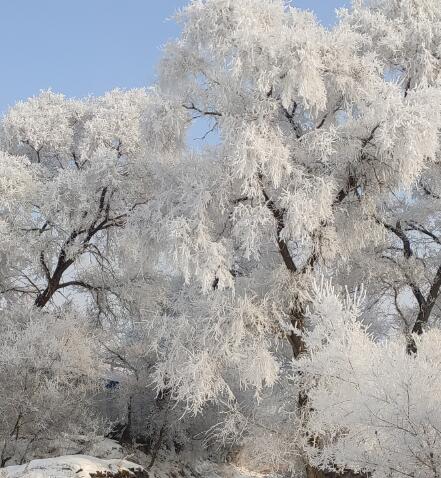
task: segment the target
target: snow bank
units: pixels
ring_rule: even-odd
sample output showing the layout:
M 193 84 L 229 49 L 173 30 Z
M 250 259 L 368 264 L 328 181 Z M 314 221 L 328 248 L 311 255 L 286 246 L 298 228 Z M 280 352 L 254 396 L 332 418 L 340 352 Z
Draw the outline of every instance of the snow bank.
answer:
M 84 455 L 69 455 L 53 458 L 33 460 L 24 465 L 12 466 L 7 467 L 0 471 L 0 478 L 102 478 L 106 477 L 125 478 L 147 478 L 148 474 L 144 471 L 142 467 L 131 462 L 119 459 L 106 459 L 106 460 Z

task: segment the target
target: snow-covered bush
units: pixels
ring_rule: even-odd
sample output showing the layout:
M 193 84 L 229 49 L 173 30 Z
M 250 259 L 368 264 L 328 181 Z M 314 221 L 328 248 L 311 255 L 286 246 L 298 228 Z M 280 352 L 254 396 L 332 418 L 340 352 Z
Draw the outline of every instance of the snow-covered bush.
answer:
M 304 421 L 307 453 L 311 461 L 319 467 L 341 471 L 347 469 L 367 473 L 374 478 L 396 478 L 402 476 L 411 476 L 417 478 L 434 478 L 440 475 L 441 463 L 441 416 L 440 411 L 441 371 L 440 330 L 434 329 L 416 339 L 418 354 L 409 354 L 406 350 L 406 341 L 400 336 L 381 342 L 375 341 L 368 329 L 357 320 L 361 312 L 359 299 L 338 295 L 328 283 L 316 289 L 308 317 L 313 328 L 304 335 L 309 352 L 294 364 L 295 371 L 308 395 L 308 411 Z
M 76 435 L 102 432 L 101 424 L 93 415 L 93 401 L 99 388 L 103 386 L 104 377 L 99 358 L 99 350 L 93 331 L 83 317 L 67 309 L 58 314 L 54 312 L 43 312 L 31 307 L 24 306 L 2 311 L 0 325 L 0 442 L 2 467 L 5 463 L 20 462 L 31 456 L 47 453 L 49 447 L 57 448 L 59 440 L 66 434 Z

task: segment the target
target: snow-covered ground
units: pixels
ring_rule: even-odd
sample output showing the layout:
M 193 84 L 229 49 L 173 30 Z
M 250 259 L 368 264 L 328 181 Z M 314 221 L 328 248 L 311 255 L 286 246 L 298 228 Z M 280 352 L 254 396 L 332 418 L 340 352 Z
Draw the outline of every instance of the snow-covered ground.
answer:
M 90 478 L 95 476 L 100 477 L 136 477 L 143 478 L 149 476 L 145 471 L 143 474 L 143 468 L 131 462 L 119 459 L 113 459 L 105 460 L 85 455 L 69 455 L 61 457 L 33 460 L 26 464 L 7 467 L 0 471 L 0 478 Z
M 0 469 L 0 478 L 165 478 L 272 478 L 268 475 L 247 470 L 231 464 L 213 462 L 203 458 L 200 454 L 188 452 L 181 455 L 173 455 L 168 452 L 161 452 L 150 469 L 151 457 L 136 449 L 126 450 L 114 440 L 104 438 L 88 443 L 77 436 L 76 440 L 60 442 L 58 448 L 59 456 L 53 456 L 42 459 L 34 459 L 23 465 L 13 465 Z
M 101 459 L 85 455 L 68 455 L 58 457 L 33 460 L 26 464 L 6 467 L 0 471 L 0 478 L 123 478 L 174 478 L 178 477 L 189 478 L 262 478 L 266 475 L 255 473 L 230 465 L 220 465 L 206 461 L 202 461 L 191 467 L 182 463 L 172 462 L 158 462 L 148 473 L 140 465 L 121 459 Z

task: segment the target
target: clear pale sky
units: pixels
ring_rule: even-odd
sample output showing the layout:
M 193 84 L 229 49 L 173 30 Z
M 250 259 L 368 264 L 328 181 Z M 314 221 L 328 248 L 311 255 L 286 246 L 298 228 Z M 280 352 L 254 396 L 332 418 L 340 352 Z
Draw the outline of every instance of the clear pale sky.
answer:
M 114 87 L 128 88 L 153 84 L 155 77 L 155 67 L 159 58 L 162 45 L 179 34 L 179 30 L 172 20 L 167 21 L 177 9 L 185 5 L 188 0 L 0 0 L 0 114 L 19 99 L 24 99 L 48 88 L 67 95 L 79 97 L 91 94 L 98 95 Z M 329 25 L 335 21 L 335 9 L 345 5 L 346 0 L 294 0 L 293 5 L 313 10 L 324 24 Z

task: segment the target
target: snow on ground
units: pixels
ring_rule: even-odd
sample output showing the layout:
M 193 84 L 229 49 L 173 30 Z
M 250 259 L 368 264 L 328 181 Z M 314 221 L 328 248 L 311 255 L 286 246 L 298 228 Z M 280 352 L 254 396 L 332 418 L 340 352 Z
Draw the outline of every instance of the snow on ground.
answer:
M 105 460 L 85 455 L 68 455 L 59 457 L 33 460 L 24 465 L 10 466 L 0 470 L 0 478 L 92 478 L 96 475 L 99 477 L 108 477 L 115 476 L 128 477 L 148 477 L 148 474 L 144 473 L 142 467 L 128 461 L 117 459 L 113 459 Z
M 242 468 L 234 465 L 228 464 L 216 464 L 208 461 L 204 461 L 199 463 L 195 466 L 195 470 L 197 473 L 197 478 L 267 478 L 276 478 L 276 475 L 271 475 L 263 474 Z
M 215 463 L 201 457 L 198 453 L 188 452 L 178 456 L 164 450 L 159 455 L 153 466 L 145 472 L 151 462 L 151 457 L 136 449 L 125 449 L 114 440 L 103 438 L 89 442 L 80 436 L 73 440 L 67 440 L 58 444 L 58 453 L 63 456 L 54 456 L 43 459 L 34 459 L 23 465 L 12 465 L 0 470 L 0 478 L 166 478 L 275 478 L 275 475 L 260 474 L 228 463 Z
M 0 470 L 0 478 L 120 478 L 209 478 L 263 478 L 268 476 L 242 469 L 232 465 L 224 465 L 216 464 L 206 461 L 202 461 L 191 467 L 182 463 L 170 462 L 160 462 L 147 472 L 142 467 L 131 462 L 119 459 L 101 459 L 85 455 L 69 455 L 61 457 L 33 460 L 24 465 L 9 466 Z

